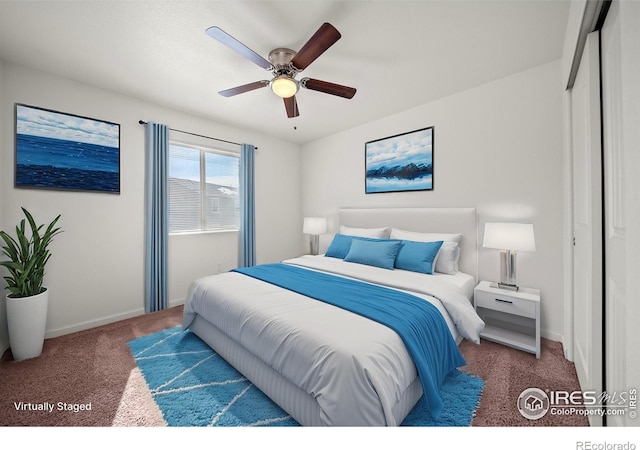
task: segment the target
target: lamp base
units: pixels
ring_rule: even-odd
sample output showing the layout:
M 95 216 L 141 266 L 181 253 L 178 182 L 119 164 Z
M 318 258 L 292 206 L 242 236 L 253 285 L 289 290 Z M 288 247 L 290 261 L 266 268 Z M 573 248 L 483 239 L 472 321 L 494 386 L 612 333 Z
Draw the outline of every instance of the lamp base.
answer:
M 316 256 L 314 255 L 318 255 L 319 251 L 319 235 L 311 235 L 310 238 L 310 254 Z
M 518 287 L 516 283 L 516 264 L 517 252 L 508 250 L 501 250 L 500 255 L 501 271 L 500 282 L 496 284 L 498 288 L 508 290 L 517 291 Z
M 520 286 L 499 282 L 497 283 L 491 283 L 490 287 L 494 288 L 503 289 L 513 291 L 518 291 Z

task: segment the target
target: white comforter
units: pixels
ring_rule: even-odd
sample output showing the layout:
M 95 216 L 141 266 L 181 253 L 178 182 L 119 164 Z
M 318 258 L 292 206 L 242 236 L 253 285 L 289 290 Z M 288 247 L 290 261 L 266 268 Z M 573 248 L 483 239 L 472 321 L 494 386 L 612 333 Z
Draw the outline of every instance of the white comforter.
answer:
M 417 377 L 415 365 L 398 334 L 385 326 L 347 311 L 235 272 L 229 272 L 196 280 L 192 285 L 185 304 L 183 326 L 188 327 L 197 314 L 203 317 L 298 387 L 316 399 L 322 411 L 323 424 L 344 426 L 369 425 L 400 425 L 392 412 L 407 388 Z M 479 340 L 478 334 L 484 325 L 459 287 L 436 281 L 438 277 L 419 276 L 419 286 L 412 285 L 411 279 L 417 280 L 408 272 L 374 268 L 325 257 L 302 257 L 284 262 L 370 281 L 382 281 L 385 285 L 406 290 L 434 304 L 443 314 L 455 337 L 457 333 L 474 341 Z M 431 290 L 443 303 L 429 295 Z
M 480 333 L 484 328 L 484 323 L 474 310 L 470 299 L 466 297 L 464 289 L 457 281 L 446 279 L 454 276 L 435 276 L 403 270 L 391 270 L 347 262 L 338 258 L 324 257 L 302 257 L 283 261 L 292 264 L 361 280 L 405 291 L 414 295 L 427 294 L 429 297 L 423 297 L 440 309 L 446 319 L 451 319 L 461 336 L 477 344 L 480 344 Z M 454 337 L 456 332 L 452 330 Z M 437 301 L 430 297 L 435 297 Z

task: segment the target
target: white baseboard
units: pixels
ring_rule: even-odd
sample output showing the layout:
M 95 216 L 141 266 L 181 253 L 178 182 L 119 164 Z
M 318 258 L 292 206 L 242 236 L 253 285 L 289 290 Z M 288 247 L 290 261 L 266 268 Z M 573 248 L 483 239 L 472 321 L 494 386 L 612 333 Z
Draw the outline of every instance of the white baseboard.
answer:
M 144 308 L 137 308 L 137 309 L 126 312 L 79 323 L 51 330 L 47 330 L 45 334 L 45 339 L 57 337 L 93 328 L 127 319 L 134 317 L 140 316 L 145 314 Z M 184 304 L 184 299 L 177 299 L 169 301 L 169 307 L 175 307 Z
M 568 346 L 569 344 L 563 335 L 562 341 L 561 341 L 563 346 L 564 356 L 568 361 L 573 362 L 573 353 Z
M 123 320 L 142 315 L 144 314 L 144 307 L 127 312 L 104 317 L 67 326 L 46 331 L 45 335 L 45 339 L 57 337 L 77 332 L 86 330 L 118 321 Z
M 570 353 L 567 349 L 567 343 L 565 337 L 565 335 L 547 331 L 542 329 L 541 334 L 542 337 L 550 340 L 562 343 L 563 355 L 568 361 L 573 362 L 569 357 Z
M 560 342 L 564 344 L 564 340 L 563 335 L 545 330 L 541 330 L 540 335 L 541 333 L 541 337 L 554 341 Z
M 184 305 L 185 301 L 185 298 L 180 298 L 178 299 L 170 300 L 169 303 L 169 307 L 173 307 L 181 305 Z

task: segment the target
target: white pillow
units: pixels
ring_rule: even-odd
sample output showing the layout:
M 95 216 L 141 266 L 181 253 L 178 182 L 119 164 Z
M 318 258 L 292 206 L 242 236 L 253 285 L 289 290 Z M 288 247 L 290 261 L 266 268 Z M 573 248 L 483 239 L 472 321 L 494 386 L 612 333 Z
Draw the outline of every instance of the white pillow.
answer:
M 410 240 L 420 242 L 427 242 L 444 241 L 434 260 L 435 272 L 450 274 L 456 274 L 459 270 L 458 264 L 460 253 L 459 244 L 462 238 L 462 234 L 452 233 L 428 233 L 416 232 L 392 228 L 390 235 L 390 239 L 399 239 Z
M 459 271 L 458 263 L 460 254 L 460 248 L 457 242 L 450 241 L 444 241 L 434 261 L 435 265 L 435 272 L 454 275 Z
M 420 242 L 433 242 L 442 240 L 443 241 L 452 241 L 459 244 L 462 238 L 462 234 L 448 233 L 431 233 L 407 231 L 401 229 L 391 228 L 390 239 L 399 239 L 410 240 Z
M 380 228 L 359 228 L 349 227 L 342 225 L 340 227 L 340 234 L 352 236 L 364 237 L 373 238 L 389 238 L 390 231 L 388 227 Z

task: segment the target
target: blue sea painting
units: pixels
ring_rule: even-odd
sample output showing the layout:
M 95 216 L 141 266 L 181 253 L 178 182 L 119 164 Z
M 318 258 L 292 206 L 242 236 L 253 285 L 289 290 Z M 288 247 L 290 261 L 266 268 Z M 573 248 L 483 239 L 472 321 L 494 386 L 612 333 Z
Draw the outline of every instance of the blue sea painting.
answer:
M 113 123 L 17 104 L 16 109 L 16 177 L 15 183 L 17 187 L 30 187 L 120 193 L 120 152 L 119 125 Z
M 371 193 L 428 190 L 433 189 L 433 127 L 432 127 L 365 143 L 366 162 L 365 193 Z

